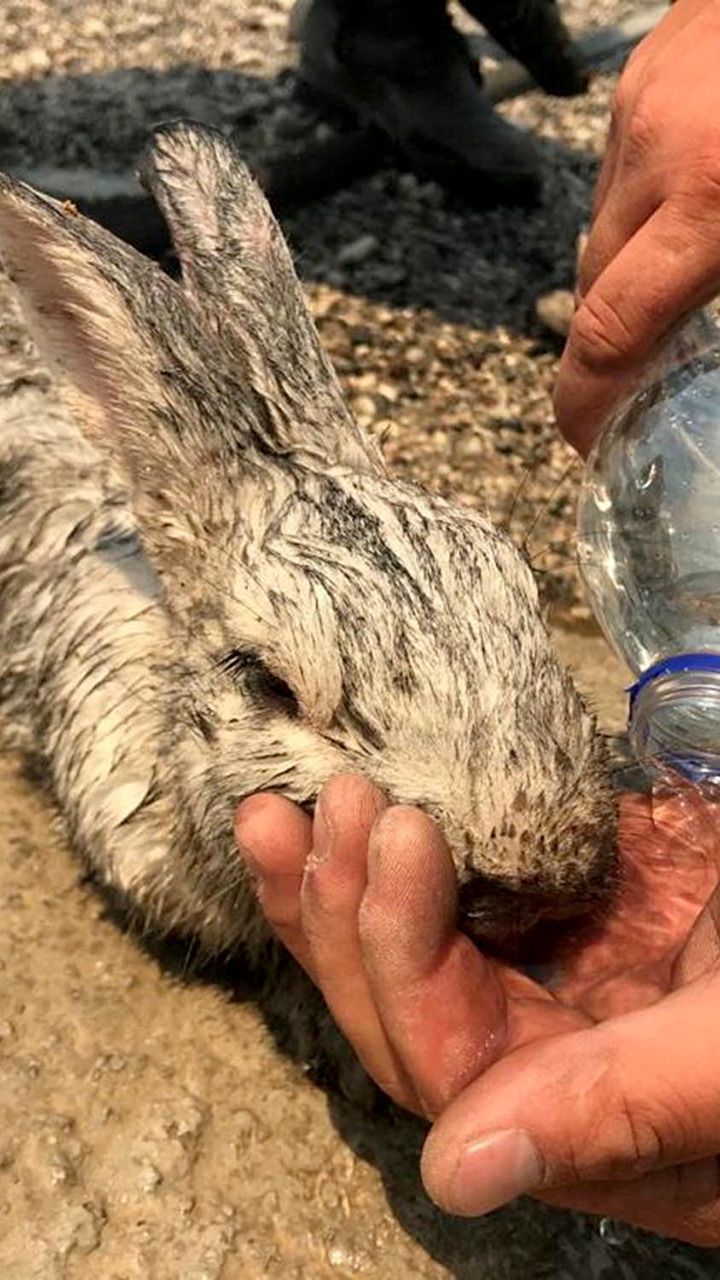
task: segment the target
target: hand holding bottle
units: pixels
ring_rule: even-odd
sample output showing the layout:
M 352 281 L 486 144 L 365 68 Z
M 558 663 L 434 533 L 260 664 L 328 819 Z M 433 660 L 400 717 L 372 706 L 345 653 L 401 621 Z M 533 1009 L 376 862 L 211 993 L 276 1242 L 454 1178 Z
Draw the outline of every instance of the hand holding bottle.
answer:
M 578 305 L 561 365 L 555 396 L 556 417 L 563 433 L 585 456 L 614 404 L 638 381 L 654 351 L 687 313 L 720 293 L 720 0 L 677 0 L 669 14 L 632 55 L 620 80 L 606 153 L 596 194 L 592 228 L 580 269 Z

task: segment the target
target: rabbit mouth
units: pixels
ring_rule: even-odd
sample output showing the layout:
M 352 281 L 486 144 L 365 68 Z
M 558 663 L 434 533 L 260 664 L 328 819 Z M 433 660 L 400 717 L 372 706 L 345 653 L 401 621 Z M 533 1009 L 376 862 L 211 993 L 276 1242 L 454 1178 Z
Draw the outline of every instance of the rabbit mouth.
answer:
M 515 962 L 531 962 L 544 963 L 555 958 L 580 934 L 584 934 L 605 911 L 613 891 L 606 874 L 594 876 L 571 894 L 565 892 L 561 895 L 546 888 L 544 892 L 522 887 L 515 888 L 486 878 L 475 878 L 460 890 L 459 906 L 460 926 L 485 951 L 499 958 Z

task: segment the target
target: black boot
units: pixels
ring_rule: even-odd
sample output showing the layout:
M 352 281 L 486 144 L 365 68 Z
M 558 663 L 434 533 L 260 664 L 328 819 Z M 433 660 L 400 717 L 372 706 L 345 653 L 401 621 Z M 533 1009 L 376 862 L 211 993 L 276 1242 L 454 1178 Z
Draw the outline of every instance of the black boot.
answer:
M 548 93 L 558 96 L 572 96 L 583 92 L 588 88 L 589 74 L 572 42 L 559 13 L 555 0 L 461 0 L 463 7 L 479 21 L 508 54 L 524 65 L 538 85 Z
M 443 0 L 311 0 L 295 28 L 301 42 L 300 77 L 322 100 L 350 110 L 363 124 L 380 130 L 395 145 L 412 169 L 460 192 L 477 205 L 529 203 L 537 198 L 540 186 L 538 155 L 532 138 L 497 115 L 484 95 L 478 69 L 469 56 L 464 40 L 453 28 Z

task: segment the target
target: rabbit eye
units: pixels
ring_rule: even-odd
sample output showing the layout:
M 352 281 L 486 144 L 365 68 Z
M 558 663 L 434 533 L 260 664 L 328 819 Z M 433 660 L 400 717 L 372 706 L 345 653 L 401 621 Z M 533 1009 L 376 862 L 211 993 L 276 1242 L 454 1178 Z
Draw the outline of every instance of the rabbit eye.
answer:
M 255 652 L 244 650 L 233 650 L 221 660 L 220 665 L 224 671 L 243 684 L 258 700 L 272 704 L 274 709 L 288 716 L 297 717 L 300 712 L 299 702 L 294 692 L 286 681 L 276 675 Z

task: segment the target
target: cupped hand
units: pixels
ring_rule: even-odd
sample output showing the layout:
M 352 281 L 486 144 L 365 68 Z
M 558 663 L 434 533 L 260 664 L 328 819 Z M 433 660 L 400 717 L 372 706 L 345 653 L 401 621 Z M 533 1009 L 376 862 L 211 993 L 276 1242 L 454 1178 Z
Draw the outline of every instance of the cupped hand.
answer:
M 645 366 L 684 316 L 720 292 L 720 100 L 720 0 L 678 0 L 666 17 L 632 54 L 619 81 L 608 143 L 596 191 L 592 227 L 578 275 L 579 302 L 562 360 L 555 395 L 556 417 L 563 434 L 585 455 L 611 409 L 643 376 Z
M 435 1120 L 422 1156 L 424 1184 L 437 1203 L 451 1212 L 480 1215 L 525 1192 L 553 1203 L 608 1215 L 696 1243 L 720 1243 L 720 942 L 720 859 L 714 813 L 686 798 L 624 797 L 619 828 L 624 871 L 618 898 L 603 927 L 578 950 L 551 991 L 509 966 L 485 957 L 456 926 L 456 882 L 448 851 L 438 829 L 421 811 L 391 806 L 362 778 L 344 777 L 331 780 L 318 801 L 314 822 L 288 801 L 272 796 L 253 796 L 239 809 L 237 831 L 242 852 L 256 872 L 261 902 L 269 923 L 320 987 L 336 1019 L 375 1081 L 399 1103 Z

